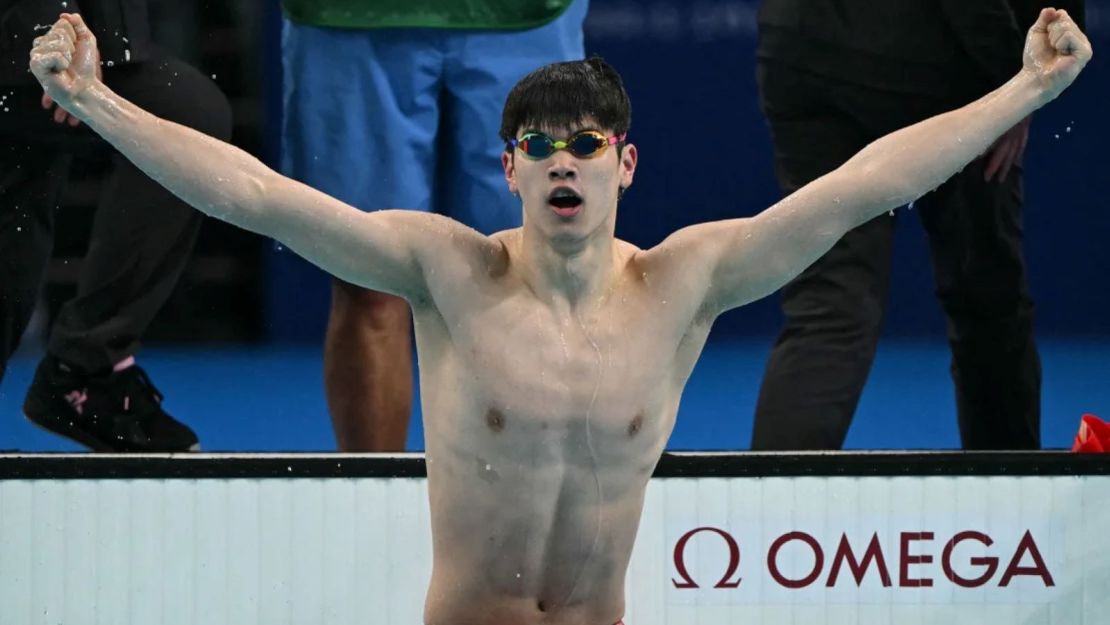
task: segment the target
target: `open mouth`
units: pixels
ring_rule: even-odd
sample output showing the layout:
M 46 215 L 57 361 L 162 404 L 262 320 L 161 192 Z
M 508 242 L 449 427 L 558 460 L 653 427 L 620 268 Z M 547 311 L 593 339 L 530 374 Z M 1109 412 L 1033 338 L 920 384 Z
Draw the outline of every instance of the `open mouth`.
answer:
M 554 190 L 549 196 L 548 201 L 555 213 L 562 217 L 571 217 L 575 215 L 580 211 L 583 201 L 580 195 L 572 189 L 565 187 L 561 187 Z

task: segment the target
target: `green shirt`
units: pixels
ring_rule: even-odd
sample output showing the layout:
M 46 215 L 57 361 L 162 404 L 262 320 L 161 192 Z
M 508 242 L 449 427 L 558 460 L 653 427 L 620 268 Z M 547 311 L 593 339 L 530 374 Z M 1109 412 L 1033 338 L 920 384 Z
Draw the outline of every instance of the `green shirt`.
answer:
M 295 22 L 318 26 L 353 28 L 417 27 L 472 29 L 527 29 L 537 27 L 552 21 L 564 12 L 574 0 L 281 0 L 284 15 Z

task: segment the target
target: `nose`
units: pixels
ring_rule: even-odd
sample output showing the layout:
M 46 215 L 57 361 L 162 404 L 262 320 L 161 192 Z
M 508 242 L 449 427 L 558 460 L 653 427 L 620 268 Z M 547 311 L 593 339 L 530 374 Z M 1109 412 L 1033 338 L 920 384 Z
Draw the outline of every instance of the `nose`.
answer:
M 549 180 L 553 182 L 564 181 L 576 181 L 577 173 L 573 158 L 565 154 L 558 153 L 552 157 L 554 158 L 548 169 Z

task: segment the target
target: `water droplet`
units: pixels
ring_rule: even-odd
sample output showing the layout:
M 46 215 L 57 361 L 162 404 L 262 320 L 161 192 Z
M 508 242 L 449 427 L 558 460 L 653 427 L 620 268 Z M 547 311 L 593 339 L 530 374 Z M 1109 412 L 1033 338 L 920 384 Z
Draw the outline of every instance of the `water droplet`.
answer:
M 108 67 L 112 67 L 114 66 L 114 62 L 110 60 L 109 60 L 105 62 Z
M 1059 139 L 1060 137 L 1060 135 L 1058 133 L 1054 135 L 1055 139 Z
M 521 578 L 521 573 L 517 572 L 519 573 L 516 573 L 516 578 Z
M 16 229 L 17 232 L 21 232 L 22 230 L 23 229 L 19 226 L 17 226 Z
M 214 80 L 218 79 L 216 74 L 212 74 L 211 77 Z
M 1065 129 L 1066 134 L 1067 133 L 1070 133 L 1072 129 L 1071 126 L 1067 126 Z
M 128 49 L 124 51 L 124 56 L 125 62 L 130 62 L 131 58 L 131 54 L 129 49 Z
M 488 471 L 492 470 L 491 469 L 491 465 L 490 464 L 486 464 L 485 466 L 485 470 Z

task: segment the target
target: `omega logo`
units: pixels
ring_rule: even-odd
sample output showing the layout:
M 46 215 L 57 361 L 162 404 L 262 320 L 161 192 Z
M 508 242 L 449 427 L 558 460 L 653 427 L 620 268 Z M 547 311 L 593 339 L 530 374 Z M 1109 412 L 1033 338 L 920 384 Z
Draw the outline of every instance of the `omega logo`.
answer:
M 826 550 L 815 537 L 803 531 L 791 531 L 778 536 L 767 549 L 766 566 L 770 578 L 780 586 L 791 589 L 809 588 L 824 576 L 824 587 L 833 587 L 849 576 L 858 587 L 870 572 L 878 578 L 883 587 L 896 586 L 900 588 L 933 587 L 935 580 L 914 571 L 912 567 L 934 563 L 935 549 L 930 552 L 926 543 L 934 541 L 934 531 L 900 532 L 897 539 L 895 579 L 877 532 L 873 532 L 860 557 L 853 548 L 846 534 L 842 533 L 834 549 L 831 564 L 825 569 Z M 996 542 L 987 534 L 971 530 L 955 533 L 940 549 L 939 558 L 944 580 L 962 588 L 978 588 L 993 581 L 1002 561 L 998 556 L 972 556 L 966 559 L 957 559 L 953 552 L 963 543 L 968 542 L 990 547 Z M 686 531 L 676 543 L 673 552 L 674 565 L 679 578 L 671 580 L 676 589 L 696 589 L 701 587 L 688 570 L 686 563 L 686 548 L 691 538 L 706 531 L 721 538 L 727 548 L 728 565 L 712 588 L 723 589 L 739 588 L 741 580 L 738 574 L 741 562 L 740 543 L 726 530 L 706 526 Z M 1021 576 L 1038 577 L 1046 588 L 1056 585 L 1031 531 L 1026 530 L 997 581 L 997 587 L 1008 587 L 1014 578 Z M 783 573 L 779 565 L 779 555 L 783 548 L 793 543 L 812 554 L 813 564 L 809 571 L 794 579 Z M 953 565 L 954 561 L 978 568 L 975 576 L 966 577 L 958 573 Z M 896 552 L 888 547 L 888 551 L 893 557 Z

